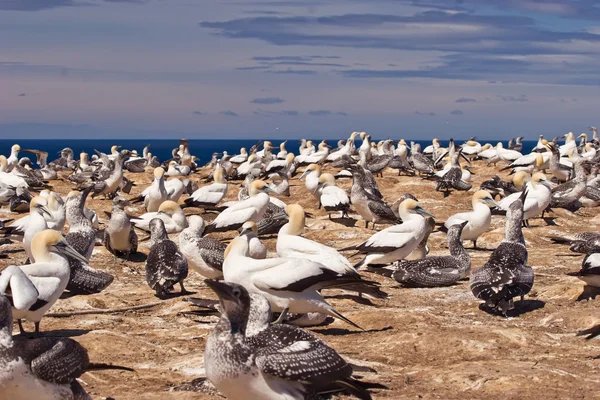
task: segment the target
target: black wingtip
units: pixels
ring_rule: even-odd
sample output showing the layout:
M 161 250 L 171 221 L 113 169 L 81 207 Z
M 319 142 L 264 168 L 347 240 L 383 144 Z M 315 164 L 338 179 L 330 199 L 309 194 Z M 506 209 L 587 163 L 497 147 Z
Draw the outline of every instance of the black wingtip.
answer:
M 87 366 L 86 371 L 108 370 L 121 370 L 131 372 L 135 372 L 135 370 L 131 368 L 122 366 L 109 364 L 101 363 L 91 363 Z

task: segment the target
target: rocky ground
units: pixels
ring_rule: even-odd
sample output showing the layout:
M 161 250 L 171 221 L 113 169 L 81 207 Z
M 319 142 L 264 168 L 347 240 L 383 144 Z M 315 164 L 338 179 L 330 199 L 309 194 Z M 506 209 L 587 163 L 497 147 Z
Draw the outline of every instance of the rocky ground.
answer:
M 600 213 L 595 209 L 583 209 L 574 214 L 561 210 L 551 214 L 556 226 L 537 218 L 525 232 L 530 263 L 536 274 L 534 289 L 522 304 L 517 303 L 516 315 L 507 319 L 484 312 L 470 292 L 467 280 L 451 287 L 435 289 L 409 289 L 400 287 L 395 281 L 367 272 L 365 278 L 379 281 L 390 298 L 367 304 L 359 304 L 335 291 L 328 292 L 330 302 L 341 312 L 367 330 L 362 333 L 338 320 L 328 326 L 310 329 L 348 360 L 374 368 L 378 373 L 364 373 L 364 379 L 386 385 L 390 389 L 374 392 L 374 398 L 403 399 L 539 399 L 587 399 L 600 398 L 600 358 L 600 340 L 586 341 L 574 333 L 600 322 L 598 300 L 576 301 L 583 288 L 582 282 L 565 274 L 579 269 L 583 256 L 572 253 L 564 245 L 552 245 L 547 235 L 600 230 Z M 89 264 L 115 275 L 115 282 L 101 294 L 58 301 L 51 312 L 66 312 L 91 309 L 102 310 L 158 303 L 153 307 L 124 313 L 80 315 L 63 318 L 48 317 L 42 320 L 44 334 L 72 336 L 88 349 L 92 360 L 134 367 L 135 373 L 116 371 L 87 373 L 82 376 L 83 384 L 95 399 L 110 397 L 120 400 L 149 399 L 208 399 L 215 396 L 204 393 L 173 391 L 174 387 L 203 376 L 203 353 L 205 340 L 215 322 L 216 317 L 200 317 L 185 315 L 190 308 L 180 297 L 162 301 L 156 298 L 145 282 L 143 254 L 136 256 L 134 261 L 117 261 L 102 247 L 97 247 Z M 442 221 L 455 212 L 470 210 L 470 198 L 479 183 L 493 175 L 497 169 L 475 164 L 474 189 L 467 193 L 453 193 L 447 198 L 435 191 L 435 182 L 402 176 L 390 170 L 377 180 L 386 200 L 391 202 L 408 191 L 419 198 L 424 207 Z M 281 198 L 286 202 L 298 202 L 315 216 L 307 221 L 306 237 L 337 248 L 360 242 L 372 234 L 360 220 L 329 220 L 325 212 L 316 208 L 316 200 L 305 190 L 303 182 L 293 179 L 290 198 Z M 488 250 L 470 250 L 473 269 L 482 266 L 503 236 L 504 217 L 494 215 L 491 229 L 477 243 Z M 185 287 L 198 297 L 215 298 L 197 273 L 191 271 Z M 447 254 L 445 233 L 433 233 L 430 238 L 431 254 Z M 128 174 L 137 184 L 129 197 L 134 197 L 150 183 L 151 174 Z M 106 223 L 104 212 L 110 210 L 110 200 L 88 200 L 88 207 L 95 209 Z M 10 259 L 0 260 L 0 268 L 26 261 L 24 252 L 10 252 Z M 65 196 L 72 186 L 67 180 L 51 182 L 57 192 Z M 239 182 L 233 182 L 227 200 L 236 198 Z M 269 238 L 264 241 L 273 253 L 276 239 Z M 4 210 L 0 210 L 0 218 L 18 218 Z M 131 208 L 130 213 L 143 214 L 143 208 Z M 350 180 L 340 180 L 339 185 L 349 188 Z M 209 172 L 203 171 L 192 178 L 197 180 Z M 235 232 L 219 236 L 225 239 L 233 237 Z M 18 250 L 20 245 L 10 245 L 8 250 Z M 198 213 L 198 209 L 187 209 L 186 213 Z M 147 254 L 148 248 L 141 246 L 141 252 Z

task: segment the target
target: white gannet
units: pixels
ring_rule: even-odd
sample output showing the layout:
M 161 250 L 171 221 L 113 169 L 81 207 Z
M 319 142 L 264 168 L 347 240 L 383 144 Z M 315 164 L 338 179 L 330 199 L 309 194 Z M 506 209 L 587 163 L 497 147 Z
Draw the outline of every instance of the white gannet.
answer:
M 352 266 L 350 262 L 335 249 L 324 245 L 315 241 L 299 236 L 303 233 L 305 225 L 305 213 L 302 207 L 297 204 L 291 204 L 286 207 L 285 211 L 289 217 L 289 222 L 280 229 L 277 236 L 276 251 L 279 256 L 285 258 L 300 258 L 309 260 L 320 263 L 337 273 L 343 275 L 356 276 L 357 272 Z
M 292 313 L 299 313 L 320 312 L 340 319 L 356 327 L 356 325 L 333 309 L 324 299 L 319 291 L 323 289 L 343 286 L 352 283 L 361 283 L 359 277 L 349 277 L 338 274 L 319 263 L 307 259 L 287 258 L 271 258 L 259 260 L 249 257 L 249 244 L 247 238 L 243 236 L 239 236 L 231 241 L 225 253 L 225 260 L 223 265 L 224 281 L 240 284 L 252 293 L 262 294 L 268 299 L 274 311 L 281 312 L 280 321 L 284 318 L 288 311 Z
M 331 219 L 331 211 L 341 211 L 341 218 L 348 217 L 348 211 L 350 208 L 350 200 L 346 192 L 337 186 L 335 178 L 332 174 L 324 173 L 319 178 L 319 184 L 318 191 L 320 194 L 320 203 L 329 214 L 329 218 Z
M 360 399 L 371 399 L 370 394 L 364 389 L 362 384 L 352 378 L 352 368 L 331 348 L 318 338 L 309 332 L 293 326 L 280 324 L 270 324 L 271 313 L 268 301 L 262 296 L 251 293 L 242 285 L 206 280 L 205 283 L 219 296 L 221 315 L 220 320 L 208 337 L 204 355 L 204 360 L 207 378 L 230 400 L 262 399 L 313 399 L 320 398 L 319 393 L 328 394 L 345 390 Z
M 412 261 L 401 261 L 388 268 L 393 271 L 392 278 L 405 286 L 414 287 L 432 287 L 449 286 L 455 284 L 458 280 L 463 279 L 468 276 L 471 268 L 471 262 L 469 254 L 463 247 L 461 237 L 462 230 L 468 221 L 464 221 L 451 226 L 448 231 L 448 246 L 450 254 L 446 256 L 434 256 Z
M 363 164 L 367 162 L 372 157 L 371 148 L 370 136 L 365 132 L 361 132 L 360 137 L 362 140 L 361 146 L 358 148 L 359 158 Z
M 523 220 L 526 221 L 540 214 L 547 208 L 551 201 L 551 196 L 552 186 L 547 180 L 545 175 L 541 172 L 536 172 L 525 186 L 524 190 L 527 190 L 528 193 L 523 206 Z M 522 194 L 521 191 L 510 195 L 503 199 L 498 203 L 498 207 L 502 210 L 508 211 L 511 205 L 516 201 L 518 201 Z
M 600 248 L 596 248 L 594 251 L 586 255 L 583 260 L 580 270 L 575 272 L 569 272 L 568 275 L 577 277 L 584 282 L 587 286 L 591 286 L 596 288 L 600 288 L 600 252 L 598 252 Z
M 538 141 L 536 145 L 532 150 L 532 152 L 541 151 L 545 152 L 546 151 L 546 147 L 547 141 L 545 140 L 543 135 L 539 135 Z
M 223 243 L 213 238 L 203 237 L 205 227 L 205 223 L 201 216 L 197 215 L 191 215 L 188 219 L 189 226 L 180 233 L 179 238 L 179 247 L 181 252 L 186 258 L 190 267 L 195 270 L 203 276 L 212 279 L 223 279 L 223 272 L 224 252 L 227 246 Z
M 261 169 L 261 164 L 260 160 L 255 153 L 252 153 L 245 162 L 239 165 L 236 170 L 237 177 L 245 177 L 250 174 L 257 176 L 260 175 Z
M 317 190 L 319 183 L 319 179 L 321 172 L 321 166 L 317 164 L 311 164 L 306 167 L 303 173 L 300 177 L 300 179 L 305 179 L 305 184 L 308 191 L 314 196 L 318 198 L 320 196 Z
M 147 188 L 137 197 L 130 201 L 134 204 L 142 201 L 144 202 L 144 206 L 147 212 L 157 212 L 162 203 L 167 200 L 167 192 L 164 179 L 165 170 L 161 167 L 156 167 L 153 172 L 154 178 L 152 184 Z
M 318 151 L 311 154 L 299 155 L 296 159 L 297 164 L 315 164 L 323 162 L 329 154 L 329 149 L 330 147 L 324 139 L 318 146 Z
M 476 141 L 472 140 L 468 140 L 470 141 L 465 142 L 461 148 L 462 149 L 462 153 L 464 156 L 469 158 L 477 156 L 478 153 L 481 152 L 482 147 L 480 143 Z
M 240 164 L 248 160 L 248 154 L 246 148 L 242 147 L 240 150 L 240 154 L 238 155 L 232 156 L 229 161 L 235 164 Z
M 49 211 L 50 215 L 44 213 L 43 215 L 46 220 L 49 229 L 62 230 L 66 221 L 66 212 L 63 199 L 56 193 L 46 190 L 42 190 L 39 195 L 45 198 L 47 203 L 45 208 Z M 30 217 L 28 215 L 13 222 L 9 225 L 16 235 L 23 235 L 28 226 Z M 14 238 L 18 240 L 18 236 Z
M 561 158 L 562 157 L 570 155 L 573 150 L 577 148 L 577 144 L 573 132 L 570 132 L 565 135 L 564 136 L 565 140 L 565 144 L 561 146 L 559 151 L 560 153 Z
M 439 139 L 438 138 L 434 138 L 432 141 L 432 144 L 425 147 L 422 152 L 427 155 L 433 155 L 436 150 L 440 147 Z
M 549 169 L 552 174 L 558 181 L 563 182 L 568 181 L 572 177 L 573 173 L 572 162 L 570 166 L 566 163 L 567 159 L 560 157 L 558 147 L 554 143 L 550 142 L 547 145 L 551 152 L 551 156 L 549 162 Z
M 29 184 L 25 180 L 24 178 L 20 177 L 9 172 L 8 163 L 6 157 L 0 154 L 0 183 L 9 186 L 16 188 L 17 187 L 24 187 L 28 188 Z
M 279 148 L 280 150 L 277 154 L 277 159 L 284 159 L 287 157 L 288 153 L 285 146 L 287 142 L 287 140 L 286 140 L 281 143 L 280 144 Z
M 518 200 L 512 203 L 507 212 L 504 239 L 492 254 L 486 264 L 481 268 L 472 272 L 470 279 L 470 288 L 475 297 L 485 301 L 487 307 L 494 311 L 499 311 L 506 316 L 509 310 L 514 309 L 513 298 L 520 296 L 522 300 L 534 285 L 534 273 L 532 268 L 526 265 L 528 257 L 528 253 L 522 231 L 523 209 L 523 204 L 527 195 L 527 189 L 522 192 Z
M 7 168 L 6 172 L 11 172 L 16 165 L 18 164 L 19 160 L 19 159 L 18 155 L 21 149 L 19 145 L 17 144 L 16 144 L 11 147 L 11 151 L 10 155 L 7 159 Z
M 186 176 L 190 174 L 191 170 L 190 166 L 184 165 L 180 165 L 175 161 L 174 160 L 169 162 L 169 166 L 166 172 L 165 173 L 166 176 Z
M 265 174 L 277 173 L 290 177 L 293 172 L 294 172 L 296 163 L 294 154 L 290 153 L 283 159 L 275 159 L 270 162 L 266 167 L 264 171 Z
M 226 231 L 235 230 L 241 227 L 245 222 L 249 221 L 258 222 L 263 217 L 270 199 L 269 194 L 274 191 L 263 180 L 255 180 L 250 184 L 248 192 L 250 197 L 246 199 L 233 204 L 218 215 L 206 228 L 206 233 L 217 231 Z
M 36 302 L 28 308 L 13 309 L 13 317 L 18 320 L 20 329 L 24 333 L 20 319 L 26 319 L 35 323 L 35 332 L 39 332 L 39 324 L 44 315 L 58 299 L 66 288 L 70 277 L 69 257 L 85 263 L 88 261 L 72 247 L 67 242 L 60 232 L 50 229 L 39 232 L 33 239 L 31 249 L 34 258 L 37 262 L 19 267 L 34 285 L 38 293 Z M 13 288 L 13 280 L 4 278 L 4 282 L 8 281 L 9 285 L 0 288 L 2 294 L 10 293 L 14 294 L 21 290 L 17 280 Z
M 124 208 L 131 204 L 123 196 L 118 196 L 113 199 L 111 216 L 107 226 L 104 231 L 104 236 L 103 243 L 107 250 L 115 256 L 115 261 L 117 256 L 121 255 L 128 260 L 130 253 L 137 253 L 138 238 L 126 212 Z
M 303 156 L 307 156 L 312 154 L 316 152 L 315 147 L 312 141 L 310 140 L 309 140 L 302 144 L 304 144 L 304 148 L 301 147 L 298 157 Z
M 157 297 L 162 298 L 166 297 L 171 291 L 174 285 L 179 284 L 181 289 L 181 293 L 187 293 L 182 282 L 188 277 L 188 265 L 185 256 L 178 250 L 178 246 L 172 241 L 168 237 L 163 220 L 159 218 L 154 218 L 148 222 L 151 234 L 152 245 L 145 264 L 146 276 L 146 280 L 151 289 L 155 290 Z
M 482 147 L 481 151 L 477 154 L 477 159 L 481 159 L 485 161 L 489 167 L 491 165 L 489 164 L 494 164 L 495 167 L 498 161 L 500 161 L 500 156 L 499 158 L 497 148 L 487 144 Z
M 36 234 L 44 230 L 48 229 L 48 225 L 44 215 L 51 215 L 47 208 L 47 202 L 45 198 L 40 196 L 35 196 L 30 203 L 30 216 L 28 224 L 23 237 L 23 247 L 28 258 L 31 263 L 36 262 L 31 249 L 32 241 Z
M 288 176 L 284 174 L 283 176 L 278 173 L 274 173 L 269 175 L 269 180 L 270 178 L 272 182 L 268 185 L 276 194 L 289 197 L 290 195 L 290 189 L 289 180 Z
M 445 196 L 448 195 L 451 188 L 456 190 L 465 191 L 472 189 L 472 185 L 463 180 L 464 175 L 468 180 L 470 177 L 470 173 L 465 176 L 459 162 L 459 158 L 461 154 L 460 150 L 454 153 L 451 157 L 450 167 L 448 169 L 438 181 L 436 187 L 436 191 L 444 191 Z
M 551 153 L 547 152 L 539 153 L 536 152 L 520 157 L 507 166 L 501 169 L 500 171 L 507 170 L 511 170 L 510 175 L 520 171 L 524 171 L 532 175 L 534 172 L 541 171 L 549 167 L 549 162 L 551 157 Z
M 427 223 L 422 215 L 433 217 L 432 215 L 421 207 L 418 202 L 409 197 L 400 203 L 398 212 L 403 222 L 402 224 L 394 225 L 374 234 L 366 241 L 358 245 L 349 247 L 341 250 L 355 250 L 366 256 L 354 267 L 357 268 L 374 264 L 388 264 L 405 258 L 418 246 L 426 233 L 427 227 Z
M 128 150 L 124 150 L 117 153 L 114 162 L 114 167 L 107 177 L 103 180 L 98 182 L 93 185 L 93 191 L 92 198 L 102 193 L 106 199 L 108 195 L 110 195 L 117 191 L 121 185 L 123 181 L 123 173 L 122 169 L 124 160 L 131 155 Z
M 506 149 L 503 146 L 502 142 L 499 142 L 496 146 L 496 150 L 498 158 L 503 161 L 510 163 L 523 156 L 520 152 L 514 150 Z
M 78 164 L 78 168 L 76 172 L 88 172 L 92 171 L 94 167 L 88 163 L 88 154 L 85 152 L 81 152 L 80 155 L 80 159 Z
M 345 143 L 339 150 L 331 152 L 326 159 L 328 161 L 335 161 L 346 155 L 350 156 L 354 154 L 355 148 L 355 138 L 360 134 L 357 132 L 352 132 L 349 138 Z
M 461 240 L 472 240 L 474 248 L 477 248 L 477 241 L 478 237 L 487 231 L 491 223 L 491 214 L 490 207 L 499 207 L 492 197 L 490 193 L 484 190 L 479 190 L 472 195 L 472 203 L 473 211 L 458 213 L 450 216 L 444 224 L 444 227 L 449 230 L 452 226 L 467 221 L 466 225 L 462 230 Z
M 213 175 L 214 183 L 200 188 L 193 193 L 189 198 L 184 200 L 185 205 L 188 207 L 193 207 L 208 208 L 216 206 L 226 195 L 228 190 L 228 183 L 225 179 L 223 170 L 218 164 Z
M 258 230 L 257 225 L 254 221 L 249 221 L 242 224 L 242 229 L 240 235 L 244 236 L 248 239 L 249 249 L 248 254 L 250 258 L 257 259 L 265 259 L 267 255 L 267 249 L 265 245 L 261 242 L 258 236 Z
M 167 200 L 159 206 L 158 212 L 154 212 L 146 213 L 136 218 L 132 218 L 131 222 L 138 228 L 146 231 L 150 231 L 150 221 L 155 218 L 161 219 L 164 223 L 167 233 L 176 233 L 180 232 L 187 227 L 187 222 L 185 214 L 179 205 L 173 201 Z

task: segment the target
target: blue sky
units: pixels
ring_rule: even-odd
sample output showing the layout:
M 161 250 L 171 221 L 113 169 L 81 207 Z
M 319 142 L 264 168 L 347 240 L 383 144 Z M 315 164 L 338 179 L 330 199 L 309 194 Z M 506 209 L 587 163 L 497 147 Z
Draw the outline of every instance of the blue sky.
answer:
M 598 123 L 600 71 L 600 3 L 596 0 L 550 1 L 534 0 L 283 0 L 277 1 L 157 0 L 0 0 L 0 137 L 52 136 L 179 137 L 345 137 L 352 131 L 366 131 L 378 138 L 470 137 L 495 138 L 523 135 L 531 139 L 542 133 L 551 137 L 571 131 L 581 132 Z

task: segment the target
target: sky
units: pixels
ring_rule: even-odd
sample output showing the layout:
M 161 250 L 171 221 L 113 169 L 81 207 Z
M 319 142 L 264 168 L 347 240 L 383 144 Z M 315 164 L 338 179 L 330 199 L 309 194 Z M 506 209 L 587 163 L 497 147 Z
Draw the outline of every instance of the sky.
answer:
M 376 138 L 508 138 L 521 135 L 532 139 L 541 134 L 552 137 L 571 131 L 579 133 L 600 122 L 600 2 L 596 0 L 278 0 L 0 0 L 0 138 L 92 138 L 107 137 L 152 138 L 343 138 L 353 131 L 366 131 Z

